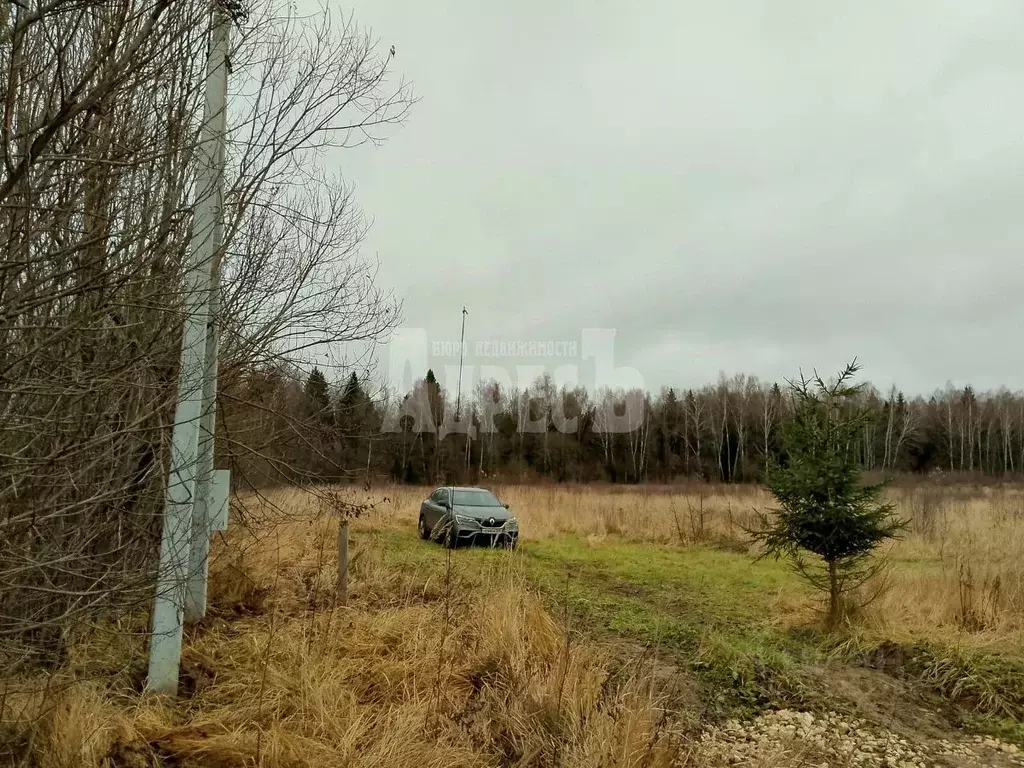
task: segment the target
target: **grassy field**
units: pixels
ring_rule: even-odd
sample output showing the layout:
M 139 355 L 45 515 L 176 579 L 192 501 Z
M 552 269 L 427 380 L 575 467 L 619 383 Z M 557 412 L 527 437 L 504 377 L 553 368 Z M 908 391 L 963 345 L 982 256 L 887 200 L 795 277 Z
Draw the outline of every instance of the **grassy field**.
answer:
M 923 486 L 889 491 L 898 515 L 911 522 L 906 536 L 882 550 L 893 566 L 887 578 L 888 589 L 867 609 L 857 629 L 859 637 L 908 643 L 927 640 L 961 648 L 1017 653 L 1024 648 L 1024 494 L 1017 488 L 955 488 Z M 496 489 L 503 500 L 508 501 L 522 521 L 525 542 L 545 542 L 566 537 L 606 554 L 609 560 L 619 560 L 618 544 L 655 544 L 673 551 L 683 548 L 702 552 L 702 567 L 712 570 L 717 585 L 735 583 L 720 572 L 738 570 L 746 580 L 781 587 L 779 569 L 763 562 L 754 567 L 744 528 L 755 524 L 753 511 L 771 509 L 771 497 L 759 488 L 690 489 L 683 493 L 663 488 L 640 492 L 618 488 L 512 487 Z M 404 530 L 415 521 L 409 519 L 429 489 L 398 488 L 387 492 L 389 501 L 376 519 L 377 527 Z M 801 610 L 797 621 L 805 620 L 812 601 L 804 599 L 798 608 L 791 601 L 786 610 Z M 800 598 L 800 586 L 787 582 L 786 594 Z
M 141 678 L 142 640 L 126 626 L 88 628 L 74 645 L 70 666 L 48 679 L 50 690 L 13 690 L 3 697 L 3 726 L 10 742 L 35 765 L 374 766 L 658 766 L 738 763 L 715 753 L 704 741 L 708 727 L 784 708 L 859 717 L 920 740 L 954 739 L 977 731 L 1020 742 L 1024 712 L 1024 565 L 1024 495 L 1019 490 L 922 487 L 891 492 L 910 530 L 885 553 L 892 565 L 882 592 L 838 636 L 819 633 L 819 600 L 780 562 L 756 561 L 743 530 L 771 501 L 758 489 L 509 487 L 496 489 L 520 519 L 524 538 L 517 552 L 464 549 L 452 553 L 414 536 L 415 514 L 427 488 L 387 488 L 368 494 L 376 509 L 352 525 L 349 602 L 342 606 L 336 597 L 336 519 L 309 495 L 289 490 L 238 501 L 233 529 L 215 542 L 209 618 L 188 633 L 183 668 L 184 696 L 176 703 L 138 694 Z M 811 758 L 796 744 L 741 764 L 800 765 Z M 824 764 L 866 765 L 851 756 Z

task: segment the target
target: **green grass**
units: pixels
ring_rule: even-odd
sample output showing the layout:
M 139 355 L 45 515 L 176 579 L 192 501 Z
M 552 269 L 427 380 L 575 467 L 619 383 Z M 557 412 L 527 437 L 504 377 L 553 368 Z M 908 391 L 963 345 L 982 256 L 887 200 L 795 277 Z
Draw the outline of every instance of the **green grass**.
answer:
M 904 572 L 921 572 L 938 571 L 943 568 L 943 562 L 939 557 L 931 555 L 888 555 L 888 561 L 892 567 Z
M 809 670 L 829 660 L 860 665 L 865 648 L 823 636 L 815 627 L 799 625 L 774 615 L 780 596 L 798 600 L 811 596 L 806 585 L 782 561 L 754 561 L 746 554 L 710 547 L 676 547 L 608 540 L 595 547 L 577 537 L 566 537 L 522 544 L 515 554 L 475 547 L 452 552 L 453 573 L 459 588 L 483 584 L 498 574 L 511 571 L 542 594 L 554 616 L 567 617 L 570 629 L 621 646 L 627 655 L 639 647 L 651 647 L 696 678 L 709 716 L 748 716 L 766 708 L 833 705 L 826 687 Z M 918 679 L 927 689 L 960 706 L 975 730 L 1022 739 L 1024 733 L 1014 716 L 1024 709 L 1024 673 L 1022 662 L 972 658 L 924 647 L 913 649 L 902 675 Z M 398 568 L 414 570 L 435 582 L 443 577 L 447 553 L 441 546 L 420 541 L 411 533 L 388 532 L 361 535 L 377 538 L 381 557 Z M 896 567 L 930 567 L 926 562 L 895 563 Z
M 571 614 L 593 632 L 673 652 L 677 664 L 689 668 L 701 683 L 706 702 L 718 713 L 744 715 L 768 706 L 795 706 L 806 702 L 807 690 L 799 667 L 820 657 L 809 636 L 785 631 L 775 620 L 771 607 L 781 590 L 800 595 L 805 589 L 782 564 L 771 561 L 752 562 L 749 557 L 729 551 L 695 547 L 685 549 L 611 541 L 594 548 L 570 537 L 529 544 L 523 555 L 530 580 L 542 588 L 553 603 L 564 602 L 567 584 Z
M 707 548 L 676 549 L 669 547 L 610 541 L 594 548 L 571 536 L 558 539 L 524 543 L 515 555 L 481 548 L 461 549 L 453 553 L 453 566 L 460 580 L 477 581 L 498 570 L 513 567 L 544 596 L 554 614 L 561 616 L 567 612 L 570 627 L 613 642 L 653 647 L 671 655 L 678 666 L 690 670 L 702 685 L 705 701 L 717 714 L 747 714 L 768 706 L 796 706 L 806 698 L 799 666 L 821 657 L 808 635 L 783 631 L 776 623 L 770 609 L 780 590 L 799 595 L 805 588 L 782 564 L 769 561 L 756 562 L 738 553 Z M 443 572 L 446 553 L 442 548 L 419 541 L 410 536 L 388 532 L 380 534 L 386 558 L 406 568 Z
M 1024 744 L 1024 724 L 1011 718 L 993 716 L 977 715 L 968 718 L 966 722 L 967 727 L 974 732 L 998 738 L 1019 745 Z

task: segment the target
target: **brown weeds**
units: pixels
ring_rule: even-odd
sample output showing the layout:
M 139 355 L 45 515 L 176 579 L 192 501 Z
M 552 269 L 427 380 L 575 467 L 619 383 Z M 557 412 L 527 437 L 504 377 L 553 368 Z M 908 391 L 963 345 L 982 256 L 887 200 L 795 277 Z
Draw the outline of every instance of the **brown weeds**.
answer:
M 622 677 L 608 649 L 571 634 L 571 616 L 552 616 L 527 586 L 513 555 L 485 573 L 442 568 L 403 571 L 359 533 L 372 529 L 412 530 L 424 488 L 391 488 L 370 517 L 354 521 L 349 605 L 337 602 L 336 522 L 297 490 L 276 492 L 265 505 L 247 504 L 244 522 L 216 539 L 211 567 L 210 614 L 203 625 L 189 630 L 182 667 L 184 699 L 174 702 L 140 695 L 140 666 L 125 660 L 144 658 L 142 626 L 86 628 L 69 640 L 67 666 L 42 688 L 29 682 L 3 691 L 0 726 L 11 759 L 37 766 L 385 766 L 666 766 L 683 758 L 649 671 Z M 923 518 L 885 553 L 892 561 L 888 586 L 858 619 L 860 635 L 904 642 L 926 639 L 951 648 L 1018 652 L 1024 645 L 1024 576 L 1017 556 L 1024 545 L 1021 493 L 1014 489 L 943 489 L 891 491 L 904 516 Z M 689 495 L 663 491 L 509 487 L 496 489 L 521 520 L 524 542 L 571 533 L 598 547 L 615 538 L 677 547 L 710 546 L 746 551 L 743 510 L 772 506 L 759 488 L 704 488 Z M 935 675 L 962 687 L 959 665 L 933 665 Z
M 897 515 L 912 521 L 907 535 L 881 552 L 891 560 L 884 582 L 865 587 L 871 598 L 855 630 L 874 637 L 911 643 L 928 637 L 943 644 L 987 650 L 1003 649 L 1016 654 L 1024 645 L 1024 567 L 1018 554 L 1024 550 L 1024 489 L 1012 486 L 983 488 L 929 485 L 890 488 L 887 494 L 897 505 Z M 610 538 L 672 546 L 711 546 L 741 553 L 752 551 L 744 530 L 753 520 L 753 510 L 770 510 L 774 502 L 767 492 L 756 486 L 701 486 L 688 487 L 508 486 L 494 488 L 503 501 L 509 502 L 521 523 L 523 541 L 540 540 L 566 534 L 576 535 L 596 546 Z M 419 504 L 431 489 L 411 487 L 388 488 L 389 505 L 364 526 L 411 530 Z
M 341 607 L 329 599 L 337 584 L 332 549 L 320 545 L 337 523 L 322 517 L 278 523 L 272 532 L 237 527 L 216 544 L 221 551 L 211 567 L 211 618 L 189 637 L 182 664 L 184 699 L 176 702 L 138 695 L 127 674 L 100 681 L 77 681 L 70 667 L 61 693 L 29 700 L 10 696 L 3 717 L 6 732 L 23 734 L 20 758 L 41 768 L 170 764 L 219 768 L 250 766 L 445 766 L 548 765 L 669 766 L 677 751 L 661 726 L 663 717 L 656 695 L 638 679 L 614 680 L 611 657 L 598 646 L 566 641 L 566 630 L 525 585 L 513 565 L 496 571 L 485 583 L 467 584 L 467 576 L 452 566 L 447 600 L 442 574 L 404 573 L 386 567 L 368 551 L 353 569 L 350 605 Z

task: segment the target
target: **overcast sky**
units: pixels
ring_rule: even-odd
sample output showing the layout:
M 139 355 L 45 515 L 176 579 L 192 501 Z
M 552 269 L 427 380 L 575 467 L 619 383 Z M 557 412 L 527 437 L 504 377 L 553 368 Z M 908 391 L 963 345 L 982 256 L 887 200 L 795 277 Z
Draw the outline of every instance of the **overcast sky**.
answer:
M 395 69 L 412 81 L 420 102 L 382 148 L 341 151 L 335 159 L 373 223 L 364 252 L 380 259 L 379 281 L 404 301 L 404 326 L 426 329 L 430 340 L 458 340 L 461 304 L 467 304 L 468 364 L 478 340 L 578 340 L 584 328 L 615 328 L 615 365 L 635 367 L 648 388 L 697 386 L 738 371 L 777 381 L 804 367 L 832 371 L 857 354 L 874 384 L 927 393 L 948 381 L 1024 389 L 1024 365 L 1015 342 L 1024 322 L 1024 46 L 1024 4 L 1018 0 L 846 1 L 521 0 L 517 2 L 350 0 L 340 5 L 396 52 Z

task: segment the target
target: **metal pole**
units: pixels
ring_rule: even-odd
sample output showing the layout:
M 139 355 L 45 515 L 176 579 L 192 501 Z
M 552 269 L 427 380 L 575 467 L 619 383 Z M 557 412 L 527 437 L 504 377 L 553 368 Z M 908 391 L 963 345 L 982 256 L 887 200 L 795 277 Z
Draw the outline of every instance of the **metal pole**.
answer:
M 215 263 L 210 294 L 210 306 L 205 353 L 206 369 L 203 390 L 203 404 L 200 422 L 195 504 L 193 510 L 192 533 L 184 611 L 184 622 L 189 623 L 199 621 L 205 616 L 206 610 L 210 539 L 212 532 L 211 512 L 215 505 L 213 498 L 214 460 L 214 439 L 216 427 L 216 402 L 219 340 L 216 325 L 220 307 L 219 270 Z M 215 227 L 215 246 L 218 250 L 222 241 L 222 218 L 219 214 Z M 217 196 L 221 205 L 223 190 L 219 188 Z M 218 204 L 218 212 L 223 209 Z
M 462 328 L 460 344 L 460 356 L 459 377 L 457 389 L 456 423 L 460 418 L 462 371 L 463 366 L 464 348 L 465 326 L 465 319 L 468 312 L 464 305 L 462 312 Z
M 216 251 L 217 220 L 220 216 L 218 193 L 222 171 L 219 165 L 224 156 L 221 146 L 226 128 L 227 71 L 231 17 L 217 6 L 213 12 L 213 24 L 208 55 L 205 106 L 198 150 L 197 200 L 189 251 L 190 258 L 185 278 L 186 316 L 182 343 L 178 398 L 172 440 L 171 471 L 168 479 L 153 618 L 147 689 L 156 692 L 176 694 L 182 642 L 182 624 L 193 527 L 193 506 L 197 498 L 197 474 L 199 459 L 200 421 L 203 410 L 204 379 L 207 372 L 207 347 L 213 262 Z

